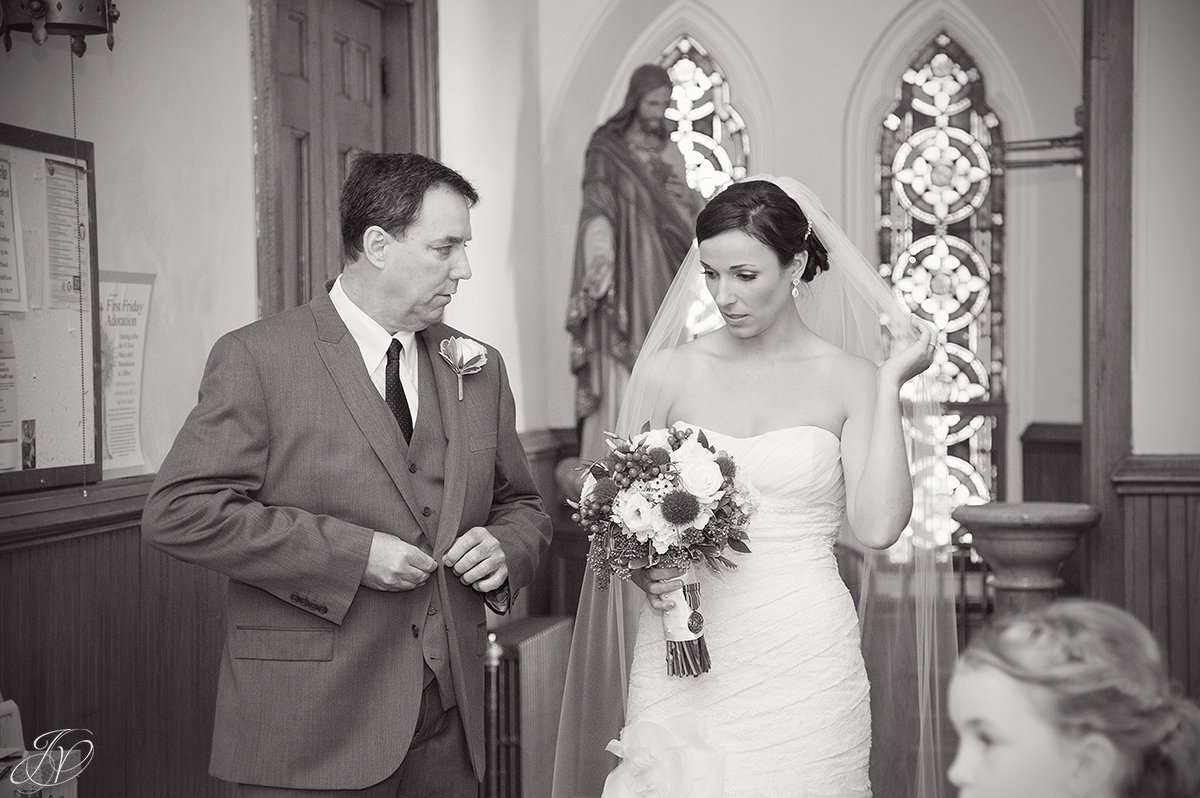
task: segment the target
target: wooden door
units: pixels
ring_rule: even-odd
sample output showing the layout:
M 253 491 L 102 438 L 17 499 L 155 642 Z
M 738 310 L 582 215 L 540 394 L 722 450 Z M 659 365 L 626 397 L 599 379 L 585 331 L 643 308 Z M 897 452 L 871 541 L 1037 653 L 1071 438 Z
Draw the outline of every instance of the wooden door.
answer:
M 306 302 L 342 268 L 337 198 L 354 155 L 364 151 L 416 151 L 437 158 L 437 0 L 250 0 L 255 132 L 256 220 L 259 284 L 259 314 L 265 316 Z
M 279 0 L 277 11 L 274 67 L 279 101 L 277 136 L 280 185 L 280 298 L 286 307 L 307 302 L 317 289 L 341 271 L 341 245 L 338 221 L 338 197 L 351 160 L 359 152 L 382 149 L 381 81 L 382 77 L 382 7 L 364 0 Z

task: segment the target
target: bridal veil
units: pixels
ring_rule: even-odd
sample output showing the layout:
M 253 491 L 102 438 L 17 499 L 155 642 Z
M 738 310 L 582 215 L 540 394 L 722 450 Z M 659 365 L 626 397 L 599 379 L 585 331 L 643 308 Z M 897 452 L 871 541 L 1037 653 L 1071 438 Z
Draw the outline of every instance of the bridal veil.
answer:
M 844 573 L 858 601 L 863 652 L 870 680 L 873 729 L 871 779 L 875 798 L 938 798 L 949 793 L 944 776 L 954 744 L 943 709 L 944 692 L 957 652 L 949 536 L 949 498 L 932 482 L 915 484 L 913 517 L 898 544 L 882 552 L 858 545 L 845 523 L 839 544 Z M 623 728 L 627 685 L 642 592 L 632 584 L 616 579 L 608 591 L 598 591 L 590 569 L 585 575 L 575 627 L 558 737 L 553 793 L 556 798 L 600 795 L 606 775 L 618 762 L 604 747 Z M 830 269 L 800 289 L 795 308 L 810 329 L 846 351 L 877 363 L 915 339 L 908 311 L 810 190 L 792 178 L 757 177 L 776 183 L 797 202 L 829 253 Z M 615 433 L 630 436 L 654 415 L 660 374 L 675 347 L 723 323 L 703 280 L 695 242 L 671 285 L 642 347 L 627 389 Z M 910 380 L 900 393 L 913 473 L 944 459 L 943 420 L 929 373 Z

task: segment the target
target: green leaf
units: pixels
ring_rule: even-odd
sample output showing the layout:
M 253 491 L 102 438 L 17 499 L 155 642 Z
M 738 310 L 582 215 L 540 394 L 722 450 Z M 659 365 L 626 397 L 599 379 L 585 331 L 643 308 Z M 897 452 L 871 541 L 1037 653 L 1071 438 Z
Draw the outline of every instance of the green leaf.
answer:
M 741 553 L 746 554 L 752 553 L 750 549 L 742 540 L 731 537 L 728 539 L 728 544 L 730 548 Z
M 646 420 L 641 427 L 640 432 L 644 433 L 651 430 L 651 425 L 649 420 Z

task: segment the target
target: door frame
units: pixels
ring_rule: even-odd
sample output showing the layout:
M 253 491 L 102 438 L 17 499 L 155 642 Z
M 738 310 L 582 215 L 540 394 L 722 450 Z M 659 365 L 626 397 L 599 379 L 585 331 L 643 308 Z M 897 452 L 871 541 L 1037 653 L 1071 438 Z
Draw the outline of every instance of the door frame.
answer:
M 410 151 L 437 158 L 439 153 L 438 52 L 437 0 L 362 0 L 381 9 L 383 21 L 383 139 L 385 152 Z M 276 134 L 279 117 L 279 96 L 273 71 L 278 0 L 249 0 L 250 37 L 253 87 L 254 156 L 258 298 L 257 306 L 259 318 L 287 309 L 283 281 L 279 274 L 282 243 L 280 151 Z
M 1132 454 L 1132 369 L 1131 365 L 1134 33 L 1134 4 L 1124 0 L 1084 0 L 1084 133 L 1083 316 L 1084 322 L 1082 455 L 1084 500 L 1100 510 L 1100 521 L 1083 538 L 1084 594 L 1120 605 L 1125 604 L 1126 554 L 1127 544 L 1122 502 L 1113 476 Z

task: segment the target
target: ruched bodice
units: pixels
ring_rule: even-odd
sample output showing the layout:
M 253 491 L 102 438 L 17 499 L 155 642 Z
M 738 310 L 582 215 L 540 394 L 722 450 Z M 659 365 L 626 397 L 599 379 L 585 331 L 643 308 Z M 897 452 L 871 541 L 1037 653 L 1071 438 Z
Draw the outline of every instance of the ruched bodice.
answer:
M 751 554 L 727 554 L 739 567 L 719 575 L 701 567 L 701 611 L 705 617 L 704 635 L 712 657 L 712 671 L 697 678 L 670 677 L 664 669 L 665 644 L 659 615 L 646 604 L 641 614 L 630 680 L 627 720 L 665 720 L 688 711 L 699 714 L 713 743 L 726 752 L 725 796 L 869 796 L 870 708 L 855 608 L 838 572 L 833 550 L 846 506 L 839 438 L 830 431 L 817 426 L 796 426 L 749 437 L 736 437 L 705 429 L 711 445 L 730 454 L 759 496 L 748 532 Z
M 800 522 L 804 537 L 831 546 L 836 539 L 845 505 L 845 492 L 840 455 L 840 440 L 831 432 L 821 427 L 806 425 L 777 430 L 756 436 L 741 438 L 705 430 L 713 446 L 726 451 L 733 456 L 742 476 L 752 483 L 759 494 L 758 509 L 751 525 L 762 536 L 795 536 Z

